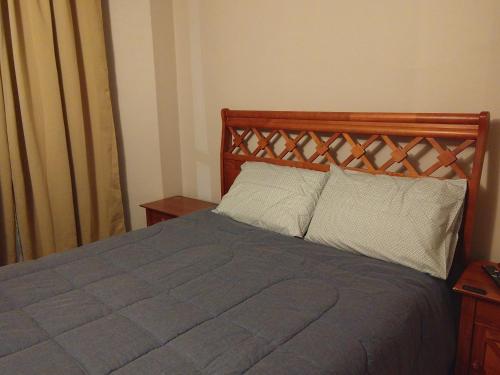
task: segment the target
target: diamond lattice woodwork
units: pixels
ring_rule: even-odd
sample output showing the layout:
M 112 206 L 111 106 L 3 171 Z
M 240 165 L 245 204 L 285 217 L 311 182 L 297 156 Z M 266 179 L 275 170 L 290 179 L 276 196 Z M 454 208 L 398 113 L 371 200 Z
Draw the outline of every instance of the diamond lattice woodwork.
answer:
M 362 142 L 358 141 L 353 134 L 336 132 L 331 134 L 320 134 L 314 131 L 303 131 L 295 134 L 282 130 L 274 130 L 264 133 L 255 128 L 238 129 L 237 127 L 228 127 L 232 137 L 232 142 L 228 154 L 246 156 L 264 161 L 274 162 L 278 160 L 303 162 L 321 164 L 334 164 L 346 169 L 365 170 L 371 173 L 400 175 L 411 177 L 428 176 L 443 177 L 435 174 L 442 168 L 452 169 L 445 177 L 450 178 L 453 174 L 457 177 L 465 179 L 470 177 L 470 170 L 465 169 L 461 164 L 467 164 L 466 157 L 461 158 L 461 154 L 474 153 L 475 140 L 471 139 L 465 140 L 457 145 L 449 146 L 445 141 L 440 141 L 432 137 L 404 137 L 398 136 L 397 140 L 387 135 L 379 134 L 372 135 Z M 410 155 L 411 151 L 418 146 L 427 146 L 431 150 L 426 151 L 428 161 L 432 159 L 433 163 L 423 170 L 419 165 L 419 161 Z M 346 144 L 350 147 L 347 156 L 341 156 L 334 150 L 334 146 L 344 146 L 344 152 Z M 383 161 L 371 161 L 378 155 L 383 154 L 384 147 L 390 151 Z M 375 143 L 379 146 L 375 152 L 370 152 L 369 147 Z M 399 172 L 389 171 L 395 164 Z M 433 150 L 435 155 L 430 155 Z

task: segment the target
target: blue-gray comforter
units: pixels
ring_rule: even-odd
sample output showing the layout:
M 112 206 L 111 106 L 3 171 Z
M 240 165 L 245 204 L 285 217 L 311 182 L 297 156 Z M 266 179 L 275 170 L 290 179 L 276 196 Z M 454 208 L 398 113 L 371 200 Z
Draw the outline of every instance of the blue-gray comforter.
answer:
M 455 337 L 450 295 L 444 282 L 404 267 L 344 252 L 258 229 L 209 212 L 205 211 L 31 262 L 0 268 L 0 374 L 121 374 L 221 374 L 234 373 L 265 374 L 446 374 L 452 365 Z

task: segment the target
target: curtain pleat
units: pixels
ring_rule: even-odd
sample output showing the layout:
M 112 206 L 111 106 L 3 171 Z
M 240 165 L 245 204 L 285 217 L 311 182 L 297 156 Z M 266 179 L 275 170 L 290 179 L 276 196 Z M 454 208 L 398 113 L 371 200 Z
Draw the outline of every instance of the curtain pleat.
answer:
M 25 188 L 26 202 L 21 201 L 16 204 L 22 248 L 25 259 L 36 258 L 60 250 L 77 246 L 76 231 L 68 154 L 56 63 L 51 22 L 51 11 L 49 1 L 24 1 L 8 0 L 8 15 L 12 44 L 13 68 L 15 75 L 23 135 L 25 147 L 24 153 L 25 163 L 23 172 L 29 181 L 25 186 L 15 186 L 15 192 Z
M 9 30 L 5 23 L 7 19 L 7 10 L 5 2 L 0 2 L 0 115 L 0 229 L 0 265 L 12 263 L 18 260 L 16 254 L 16 225 L 14 191 L 14 183 L 13 176 L 17 175 L 16 184 L 24 183 L 24 176 L 21 172 L 20 157 L 19 127 L 17 122 L 18 102 L 14 94 L 14 83 L 12 79 L 13 73 L 10 66 L 11 56 L 9 55 L 10 35 Z M 21 189 L 17 195 L 19 199 L 26 199 Z
M 12 263 L 17 260 L 15 249 L 16 233 L 15 219 L 14 196 L 12 188 L 12 181 L 11 177 L 12 173 L 10 162 L 9 150 L 7 132 L 7 123 L 9 115 L 6 110 L 5 101 L 10 99 L 5 97 L 3 90 L 3 85 L 0 85 L 0 265 L 5 264 Z M 4 40 L 0 40 L 1 51 L 4 52 Z M 0 82 L 3 82 L 2 71 L 0 68 Z M 0 55 L 0 65 L 3 61 L 4 57 Z
M 2 59 L 2 89 L 11 91 L 13 98 L 10 125 L 0 123 L 0 143 L 2 130 L 6 133 L 5 141 L 8 145 L 8 155 L 0 154 L 2 164 L 5 156 L 10 165 L 11 188 L 23 254 L 25 259 L 31 259 L 100 239 L 124 231 L 123 212 L 114 126 L 111 107 L 100 1 L 38 0 L 22 1 L 8 0 L 2 4 L 2 36 L 6 41 L 5 55 Z M 1 213 L 6 223 L 11 212 Z M 9 199 L 3 197 L 3 190 L 8 191 L 8 187 L 2 187 L 2 202 Z M 4 224 L 5 230 L 12 231 L 10 225 Z M 13 78 L 9 81 L 3 79 L 6 74 Z M 10 243 L 6 252 L 12 252 Z M 2 185 L 9 185 L 8 178 Z

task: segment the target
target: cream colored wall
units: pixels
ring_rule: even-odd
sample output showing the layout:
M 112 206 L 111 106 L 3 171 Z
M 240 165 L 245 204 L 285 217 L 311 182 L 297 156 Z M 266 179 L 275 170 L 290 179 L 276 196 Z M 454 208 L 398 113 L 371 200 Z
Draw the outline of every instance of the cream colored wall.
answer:
M 167 148 L 168 142 L 164 141 L 168 117 L 163 110 L 169 105 L 174 107 L 176 112 L 177 103 L 169 99 L 169 90 L 164 90 L 171 75 L 169 64 L 159 65 L 160 69 L 155 69 L 155 62 L 162 63 L 165 59 L 164 55 L 169 46 L 166 42 L 161 48 L 153 44 L 153 36 L 168 30 L 168 25 L 153 28 L 151 0 L 104 0 L 103 7 L 107 36 L 108 58 L 110 66 L 110 77 L 121 158 L 122 185 L 125 190 L 125 208 L 128 214 L 129 227 L 133 229 L 144 227 L 146 223 L 144 209 L 140 208 L 139 204 L 162 198 L 165 193 L 162 171 L 168 171 L 171 165 L 164 162 L 170 156 Z M 173 173 L 177 181 L 169 189 L 180 191 L 180 173 Z M 172 164 L 179 166 L 178 154 Z M 162 103 L 161 110 L 158 104 L 159 99 Z M 160 123 L 162 127 L 162 135 L 160 136 Z M 179 144 L 177 139 L 174 144 Z M 171 28 L 169 32 L 173 36 Z
M 187 195 L 217 201 L 219 197 L 220 108 L 346 111 L 467 112 L 490 111 L 496 126 L 492 128 L 489 149 L 483 177 L 475 240 L 477 256 L 500 260 L 499 146 L 500 138 L 500 24 L 500 0 L 455 1 L 339 0 L 174 0 L 174 11 L 179 121 L 183 192 Z
M 172 0 L 151 0 L 151 23 L 153 38 L 154 57 L 156 80 L 156 92 L 158 116 L 158 136 L 160 143 L 160 151 L 162 171 L 163 197 L 182 194 L 182 179 L 180 157 L 180 148 L 178 118 L 177 83 L 175 49 L 173 11 Z

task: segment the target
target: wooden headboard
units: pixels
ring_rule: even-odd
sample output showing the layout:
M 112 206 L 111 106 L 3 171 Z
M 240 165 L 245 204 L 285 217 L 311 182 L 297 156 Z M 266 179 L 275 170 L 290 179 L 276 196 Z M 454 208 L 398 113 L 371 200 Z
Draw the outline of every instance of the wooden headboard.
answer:
M 462 236 L 456 256 L 461 263 L 467 263 L 471 255 L 474 218 L 484 156 L 489 122 L 489 113 L 469 114 L 447 114 L 381 113 L 262 111 L 247 111 L 222 109 L 221 184 L 222 196 L 226 193 L 239 173 L 241 165 L 246 161 L 259 161 L 282 165 L 325 171 L 329 171 L 329 164 L 333 163 L 343 168 L 377 174 L 386 174 L 410 177 L 465 178 L 469 181 L 466 201 Z

